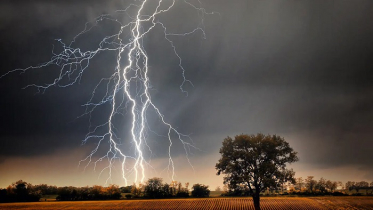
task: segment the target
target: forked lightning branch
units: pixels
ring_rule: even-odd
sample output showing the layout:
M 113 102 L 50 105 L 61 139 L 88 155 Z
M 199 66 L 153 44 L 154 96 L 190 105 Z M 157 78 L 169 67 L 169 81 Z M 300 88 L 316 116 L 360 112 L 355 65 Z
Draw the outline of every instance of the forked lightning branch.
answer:
M 125 185 L 135 183 L 144 182 L 147 169 L 152 168 L 149 158 L 145 154 L 152 154 L 152 149 L 147 143 L 147 133 L 151 130 L 147 121 L 147 113 L 151 112 L 156 114 L 167 131 L 164 137 L 169 142 L 165 146 L 168 152 L 166 169 L 170 178 L 174 181 L 175 173 L 175 165 L 171 155 L 175 141 L 179 141 L 183 146 L 186 158 L 192 168 L 193 166 L 189 160 L 190 150 L 196 148 L 188 135 L 183 134 L 167 121 L 167 113 L 162 113 L 152 99 L 149 72 L 149 59 L 152 55 L 147 54 L 143 43 L 149 33 L 153 30 L 162 31 L 162 36 L 174 53 L 174 59 L 178 60 L 181 80 L 180 91 L 187 95 L 187 93 L 183 88 L 186 83 L 193 84 L 187 79 L 181 57 L 172 39 L 176 36 L 188 36 L 194 33 L 199 33 L 205 36 L 203 28 L 204 15 L 214 13 L 207 13 L 199 0 L 194 2 L 184 0 L 176 1 L 155 1 L 143 0 L 135 1 L 126 8 L 118 10 L 111 14 L 101 15 L 93 21 L 86 23 L 84 30 L 77 34 L 69 44 L 60 39 L 56 41 L 63 47 L 60 52 L 53 52 L 51 59 L 39 65 L 10 71 L 0 77 L 1 78 L 11 73 L 22 72 L 53 66 L 57 68 L 58 76 L 47 84 L 30 84 L 25 87 L 33 87 L 42 93 L 52 86 L 66 87 L 79 83 L 83 76 L 89 73 L 90 62 L 100 53 L 109 52 L 116 52 L 116 65 L 111 76 L 101 79 L 92 91 L 91 99 L 85 104 L 86 108 L 84 115 L 91 116 L 99 106 L 110 105 L 110 111 L 104 123 L 97 125 L 89 125 L 90 129 L 82 143 L 92 143 L 96 146 L 84 159 L 80 161 L 79 165 L 85 168 L 93 165 L 95 171 L 98 164 L 105 162 L 105 167 L 100 168 L 100 177 L 103 172 L 108 174 L 106 182 L 110 181 L 112 173 L 116 171 L 114 167 L 120 165 L 121 176 Z M 177 32 L 168 30 L 167 25 L 161 22 L 159 16 L 164 15 L 176 7 L 183 7 L 194 10 L 200 18 L 199 24 L 195 26 L 193 30 Z M 77 40 L 84 35 L 89 34 L 93 29 L 106 20 L 120 25 L 119 30 L 112 34 L 104 37 L 94 49 L 85 51 L 79 48 Z M 124 139 L 122 129 L 115 123 L 117 117 L 126 117 L 131 119 L 130 129 L 126 131 L 130 139 Z M 128 152 L 128 148 L 124 148 L 123 143 L 130 141 L 133 149 L 132 153 Z M 104 154 L 100 153 L 103 147 L 108 148 Z M 98 96 L 98 92 L 102 92 L 101 88 L 104 88 L 104 94 Z M 123 21 L 116 16 L 123 15 Z M 107 72 L 111 69 L 103 69 Z

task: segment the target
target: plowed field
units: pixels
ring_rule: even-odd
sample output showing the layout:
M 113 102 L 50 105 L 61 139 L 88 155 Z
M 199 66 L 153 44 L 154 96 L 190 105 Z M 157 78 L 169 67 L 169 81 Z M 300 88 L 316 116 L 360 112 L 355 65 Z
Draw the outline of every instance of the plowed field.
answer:
M 99 209 L 108 209 L 151 210 L 171 210 L 175 209 L 184 210 L 226 209 L 229 210 L 254 210 L 253 202 L 251 198 L 208 198 L 204 199 L 171 199 L 149 200 L 128 200 L 106 201 L 85 201 L 63 202 L 48 202 L 26 203 L 16 203 L 0 204 L 0 209 L 29 209 L 41 210 L 50 209 L 80 209 L 84 210 Z M 373 209 L 373 201 L 372 197 L 325 197 L 303 198 L 281 197 L 283 198 L 273 197 L 261 198 L 261 206 L 262 210 L 271 210 L 292 209 L 296 210 L 301 209 L 309 210 L 328 209 Z

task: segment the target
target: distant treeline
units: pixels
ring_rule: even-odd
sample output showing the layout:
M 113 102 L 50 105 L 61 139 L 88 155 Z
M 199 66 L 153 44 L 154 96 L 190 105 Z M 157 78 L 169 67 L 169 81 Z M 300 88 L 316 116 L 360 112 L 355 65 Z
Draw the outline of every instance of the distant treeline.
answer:
M 189 184 L 187 182 L 184 186 L 179 182 L 173 181 L 171 184 L 163 183 L 162 179 L 156 177 L 150 179 L 144 184 L 121 187 L 117 185 L 110 185 L 107 187 L 96 185 L 92 187 L 76 187 L 70 186 L 60 187 L 43 184 L 37 185 L 33 185 L 24 181 L 20 180 L 10 185 L 5 189 L 0 189 L 0 202 L 30 202 L 39 201 L 41 197 L 48 195 L 57 195 L 56 200 L 61 201 L 95 200 L 113 200 L 122 198 L 122 193 L 126 193 L 125 197 L 128 199 L 133 198 L 160 198 L 183 197 L 190 197 Z M 192 186 L 191 196 L 196 197 L 208 197 L 210 193 L 208 186 L 201 184 L 196 184 Z
M 372 191 L 367 190 L 369 189 L 373 189 L 373 182 L 369 183 L 365 181 L 356 182 L 352 181 L 346 182 L 344 186 L 343 183 L 339 181 L 333 181 L 325 179 L 322 177 L 318 180 L 314 180 L 314 176 L 307 176 L 307 178 L 303 180 L 302 177 L 297 178 L 295 183 L 292 185 L 290 185 L 289 192 L 293 194 L 318 195 L 358 195 L 360 190 L 365 189 L 365 195 L 372 195 Z
M 260 194 L 265 195 L 301 195 L 306 196 L 329 195 L 333 195 L 337 196 L 346 195 L 362 195 L 364 191 L 364 195 L 373 195 L 373 182 L 369 183 L 365 181 L 356 182 L 352 181 L 349 181 L 344 184 L 339 181 L 335 181 L 324 179 L 322 176 L 319 180 L 315 180 L 313 176 L 308 176 L 304 179 L 301 177 L 295 178 L 293 182 L 289 182 L 279 183 L 276 187 L 268 188 Z M 226 185 L 223 190 L 222 196 L 249 196 L 250 192 L 247 185 L 239 185 L 235 188 L 231 188 L 230 186 Z M 221 191 L 220 186 L 215 191 Z
M 354 194 L 359 195 L 361 194 L 361 190 L 365 190 L 365 194 L 368 195 L 373 195 L 373 182 L 369 183 L 365 181 L 356 182 L 354 181 L 350 181 L 346 182 L 345 188 L 352 192 L 355 191 L 356 193 Z
M 0 189 L 0 202 L 32 202 L 39 201 L 41 197 L 48 195 L 57 195 L 56 200 L 70 200 L 68 201 L 77 200 L 97 200 L 116 199 L 120 199 L 122 191 L 126 192 L 128 189 L 128 187 L 124 187 L 120 188 L 116 185 L 111 185 L 107 187 L 104 187 L 96 185 L 92 187 L 75 187 L 71 186 L 67 187 L 61 187 L 46 185 L 48 184 L 33 185 L 22 180 L 18 181 L 10 185 L 5 189 Z
M 146 198 L 160 198 L 183 197 L 190 197 L 189 187 L 189 183 L 187 183 L 183 186 L 181 182 L 174 181 L 169 184 L 163 182 L 161 178 L 154 177 L 150 179 L 143 185 L 137 185 L 139 186 L 133 185 L 131 188 L 131 194 L 125 196 L 128 198 L 134 197 L 135 198 L 143 197 Z M 192 186 L 191 197 L 209 197 L 210 191 L 207 185 L 200 184 L 196 184 Z
M 107 187 L 103 187 L 98 185 L 96 185 L 92 187 L 71 187 L 73 186 L 65 187 L 59 187 L 57 191 L 57 195 L 56 200 L 65 201 L 90 200 L 113 200 L 120 199 L 121 197 L 121 193 L 120 188 L 116 185 L 111 185 Z

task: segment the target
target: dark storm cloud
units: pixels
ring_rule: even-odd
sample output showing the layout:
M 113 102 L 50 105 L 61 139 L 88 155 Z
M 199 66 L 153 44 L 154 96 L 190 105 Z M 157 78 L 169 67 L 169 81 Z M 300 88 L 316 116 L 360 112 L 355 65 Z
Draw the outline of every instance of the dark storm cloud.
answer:
M 373 157 L 366 148 L 372 148 L 371 134 L 373 111 L 372 85 L 373 77 L 371 71 L 372 62 L 370 58 L 373 48 L 372 40 L 373 28 L 368 22 L 372 17 L 372 2 L 360 1 L 356 4 L 346 1 L 310 1 L 296 2 L 292 1 L 258 2 L 231 1 L 229 7 L 224 8 L 224 1 L 219 6 L 223 11 L 221 17 L 213 20 L 218 22 L 207 26 L 210 35 L 204 44 L 208 47 L 200 61 L 202 68 L 192 80 L 203 87 L 196 87 L 194 94 L 198 95 L 196 108 L 188 108 L 189 113 L 197 112 L 197 119 L 189 119 L 194 128 L 203 133 L 204 148 L 215 152 L 226 135 L 261 132 L 281 134 L 287 136 L 298 134 L 296 142 L 291 142 L 298 148 L 303 161 L 324 167 L 332 167 L 353 164 L 361 164 L 367 170 L 372 171 L 369 162 Z M 211 138 L 206 137 L 206 133 L 210 133 Z M 216 133 L 220 134 L 221 138 L 216 138 Z M 215 142 L 213 147 L 209 142 Z
M 207 39 L 203 41 L 201 32 L 183 39 L 173 38 L 183 60 L 187 78 L 195 84 L 185 86 L 189 93 L 188 98 L 178 89 L 181 82 L 180 71 L 177 67 L 178 60 L 173 57 L 171 49 L 161 49 L 163 37 L 156 33 L 149 34 L 149 39 L 158 41 L 145 43 L 150 59 L 152 93 L 155 101 L 170 122 L 174 123 L 183 132 L 192 136 L 203 153 L 196 151 L 196 155 L 217 152 L 224 137 L 244 133 L 277 133 L 285 137 L 296 136 L 291 142 L 298 150 L 301 160 L 317 167 L 333 167 L 357 164 L 369 171 L 373 170 L 369 162 L 373 157 L 369 149 L 372 148 L 373 108 L 373 77 L 371 72 L 373 47 L 373 27 L 371 23 L 373 16 L 373 3 L 368 1 L 223 1 L 202 1 L 207 10 L 216 11 L 221 15 L 205 16 L 204 22 Z M 35 89 L 20 90 L 23 86 L 40 79 L 40 74 L 27 77 L 15 75 L 0 80 L 1 94 L 2 120 L 0 153 L 6 155 L 37 155 L 46 150 L 75 147 L 87 131 L 87 120 L 74 119 L 85 111 L 80 105 L 88 100 L 97 74 L 86 76 L 82 85 L 63 90 L 54 88 L 44 94 L 34 95 Z M 0 31 L 2 35 L 0 55 L 2 56 L 1 72 L 42 62 L 49 58 L 54 38 L 71 39 L 83 29 L 84 23 L 103 13 L 109 12 L 129 3 L 113 1 L 103 3 L 99 1 L 90 3 L 35 1 L 1 1 Z M 175 12 L 168 21 L 175 32 L 186 31 L 195 25 L 194 13 L 186 16 L 192 23 L 180 19 Z M 107 66 L 114 59 L 108 55 L 94 62 L 94 69 L 113 69 Z M 34 147 L 25 141 L 26 136 L 37 136 L 26 140 L 38 144 Z M 93 34 L 92 40 L 103 34 Z M 106 116 L 98 113 L 98 118 Z
M 88 90 L 83 85 L 66 89 L 53 88 L 42 94 L 38 94 L 36 88 L 21 89 L 29 84 L 42 84 L 46 81 L 50 82 L 56 75 L 50 67 L 41 72 L 34 72 L 30 74 L 13 74 L 3 78 L 0 83 L 0 87 L 2 91 L 0 105 L 2 110 L 0 114 L 2 120 L 1 133 L 1 143 L 0 152 L 1 156 L 25 156 L 47 154 L 53 153 L 55 150 L 63 148 L 67 149 L 81 145 L 80 140 L 84 137 L 83 133 L 87 132 L 87 122 L 76 118 L 84 112 L 84 108 L 80 107 L 89 99 Z M 83 30 L 85 22 L 97 16 L 112 10 L 118 3 L 113 1 L 98 5 L 88 5 L 77 2 L 73 3 L 67 1 L 56 3 L 44 1 L 1 1 L 0 6 L 1 10 L 0 15 L 1 48 L 0 53 L 2 59 L 1 68 L 1 74 L 16 68 L 20 68 L 45 62 L 50 56 L 53 44 L 57 44 L 52 40 L 59 38 L 70 41 L 76 34 Z M 101 8 L 100 12 L 96 7 Z

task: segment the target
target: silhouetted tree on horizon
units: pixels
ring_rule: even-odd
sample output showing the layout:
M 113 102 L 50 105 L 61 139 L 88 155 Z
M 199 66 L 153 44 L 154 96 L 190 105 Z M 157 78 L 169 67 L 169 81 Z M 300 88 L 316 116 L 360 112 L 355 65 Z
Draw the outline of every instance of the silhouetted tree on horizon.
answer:
M 295 182 L 294 177 L 294 171 L 286 169 L 286 164 L 298 161 L 297 153 L 290 147 L 289 143 L 279 136 L 275 135 L 264 135 L 260 133 L 256 135 L 237 135 L 233 140 L 230 136 L 224 139 L 222 148 L 220 150 L 221 157 L 215 167 L 218 171 L 216 175 L 225 174 L 224 183 L 227 183 L 231 189 L 241 184 L 247 186 L 253 199 L 255 209 L 260 210 L 260 193 L 264 190 L 270 187 L 276 187 L 281 182 L 286 181 Z

